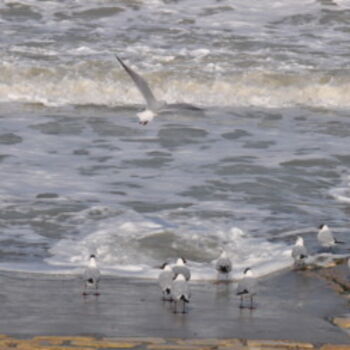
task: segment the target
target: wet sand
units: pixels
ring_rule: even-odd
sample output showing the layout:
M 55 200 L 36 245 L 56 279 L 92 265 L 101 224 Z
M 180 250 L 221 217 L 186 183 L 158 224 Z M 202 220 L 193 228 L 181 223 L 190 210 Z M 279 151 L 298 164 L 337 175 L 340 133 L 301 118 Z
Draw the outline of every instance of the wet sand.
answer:
M 192 298 L 187 314 L 174 314 L 169 304 L 161 301 L 160 294 L 156 281 L 106 277 L 101 280 L 101 296 L 82 297 L 81 280 L 71 276 L 51 276 L 36 274 L 0 273 L 0 333 L 21 337 L 32 337 L 38 335 L 55 335 L 68 336 L 85 335 L 103 337 L 222 338 L 269 339 L 310 342 L 316 344 L 350 344 L 350 337 L 342 330 L 328 321 L 331 317 L 342 314 L 348 310 L 347 300 L 339 296 L 320 279 L 305 276 L 303 272 L 291 271 L 259 282 L 256 310 L 239 310 L 239 299 L 234 295 L 235 284 L 215 284 L 208 282 L 191 282 Z

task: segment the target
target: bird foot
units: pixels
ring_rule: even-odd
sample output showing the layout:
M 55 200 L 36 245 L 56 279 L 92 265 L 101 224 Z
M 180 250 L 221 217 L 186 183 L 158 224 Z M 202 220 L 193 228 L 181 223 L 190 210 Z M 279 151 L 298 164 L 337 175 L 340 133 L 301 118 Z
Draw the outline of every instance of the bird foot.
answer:
M 138 123 L 144 126 L 148 124 L 148 121 L 141 121 Z

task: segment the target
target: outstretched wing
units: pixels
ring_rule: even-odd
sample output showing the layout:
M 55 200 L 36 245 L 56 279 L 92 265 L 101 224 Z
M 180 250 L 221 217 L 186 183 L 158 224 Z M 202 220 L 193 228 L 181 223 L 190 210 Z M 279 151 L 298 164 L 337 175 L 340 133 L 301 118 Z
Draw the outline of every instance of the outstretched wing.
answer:
M 157 105 L 157 101 L 154 96 L 148 84 L 145 79 L 138 74 L 129 67 L 116 55 L 116 57 L 119 62 L 134 82 L 137 88 L 138 88 L 145 100 L 149 109 L 154 109 Z

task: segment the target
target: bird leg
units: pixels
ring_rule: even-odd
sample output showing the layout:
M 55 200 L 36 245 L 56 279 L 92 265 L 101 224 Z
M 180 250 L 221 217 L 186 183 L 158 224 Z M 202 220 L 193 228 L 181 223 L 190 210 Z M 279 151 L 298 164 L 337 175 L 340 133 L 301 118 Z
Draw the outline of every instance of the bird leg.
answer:
M 98 286 L 99 288 L 98 283 L 97 281 L 95 284 L 95 291 L 94 295 L 97 296 L 101 295 L 100 294 L 98 290 Z
M 183 304 L 182 313 L 186 313 L 186 302 L 184 301 L 182 301 Z
M 177 311 L 177 302 L 175 299 L 174 304 L 174 312 L 176 315 Z
M 243 295 L 241 295 L 240 298 L 240 306 L 239 306 L 241 309 L 244 308 L 243 301 Z
M 171 300 L 167 295 L 166 291 L 162 291 L 162 300 L 165 301 L 171 301 Z
M 88 295 L 87 290 L 87 285 L 88 284 L 84 283 L 84 289 L 82 293 L 82 294 L 84 297 Z
M 255 309 L 254 305 L 253 304 L 253 295 L 251 295 L 250 298 L 250 308 L 251 310 Z

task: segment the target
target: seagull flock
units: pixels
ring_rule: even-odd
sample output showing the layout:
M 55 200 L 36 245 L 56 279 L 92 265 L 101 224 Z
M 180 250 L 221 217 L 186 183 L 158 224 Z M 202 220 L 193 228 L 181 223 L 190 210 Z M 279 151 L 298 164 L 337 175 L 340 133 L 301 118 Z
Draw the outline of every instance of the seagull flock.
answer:
M 335 238 L 331 230 L 326 224 L 319 225 L 317 236 L 317 240 L 321 248 L 319 252 L 332 252 L 332 248 L 340 244 L 344 244 L 345 242 L 340 241 Z M 295 245 L 293 246 L 291 255 L 294 260 L 294 264 L 296 268 L 305 268 L 308 262 L 309 254 L 305 246 L 303 237 L 298 236 L 296 240 Z
M 181 312 L 186 313 L 186 304 L 190 302 L 191 294 L 189 283 L 191 273 L 184 258 L 180 257 L 173 266 L 168 263 L 163 264 L 162 269 L 158 277 L 158 281 L 162 294 L 162 300 L 174 303 L 174 313 Z M 146 109 L 137 114 L 140 125 L 146 125 L 161 113 L 173 110 L 184 110 L 201 111 L 202 109 L 186 103 L 169 104 L 164 101 L 157 100 L 149 85 L 145 79 L 131 68 L 117 55 L 114 55 L 122 67 L 129 76 L 144 99 L 146 103 Z M 244 268 L 243 277 L 237 284 L 236 295 L 240 297 L 240 301 L 239 308 L 245 308 L 254 309 L 254 297 L 256 293 L 256 280 L 251 267 Z M 98 296 L 99 294 L 98 288 L 101 275 L 97 267 L 95 255 L 91 255 L 89 259 L 89 263 L 84 273 L 84 288 L 83 295 L 87 295 L 92 294 Z M 291 252 L 295 268 L 304 268 L 307 264 L 309 256 L 308 252 L 305 246 L 303 237 L 298 236 Z M 226 251 L 222 249 L 221 254 L 217 260 L 215 265 L 218 275 L 218 280 L 229 280 L 232 269 L 232 263 Z M 319 228 L 317 236 L 318 241 L 322 249 L 329 250 L 335 245 L 344 243 L 336 239 L 327 225 L 323 224 Z M 249 299 L 249 307 L 244 301 Z M 349 269 L 350 267 L 350 258 L 349 260 Z
M 158 276 L 158 282 L 162 295 L 162 300 L 173 303 L 173 313 L 186 313 L 186 304 L 190 303 L 191 293 L 189 283 L 191 276 L 191 272 L 186 263 L 186 261 L 183 257 L 179 257 L 175 264 L 165 263 L 161 266 L 161 271 Z M 257 282 L 251 267 L 244 268 L 243 279 L 237 282 L 236 295 L 240 298 L 239 309 L 248 308 L 251 310 L 255 309 L 254 297 L 257 292 Z M 97 296 L 100 295 L 99 290 L 99 285 L 101 274 L 97 266 L 96 257 L 93 253 L 89 258 L 88 265 L 83 274 L 84 287 L 83 296 L 93 295 Z M 230 277 L 232 270 L 232 262 L 225 249 L 221 249 L 221 253 L 215 263 L 215 268 L 217 272 L 219 281 L 227 281 L 231 282 Z M 291 251 L 291 256 L 294 260 L 294 265 L 296 269 L 303 268 L 307 265 L 309 255 L 304 243 L 304 239 L 299 235 Z M 327 225 L 324 224 L 319 227 L 317 238 L 319 244 L 322 248 L 330 249 L 336 245 L 345 243 L 336 239 Z M 350 258 L 347 263 L 350 269 Z

